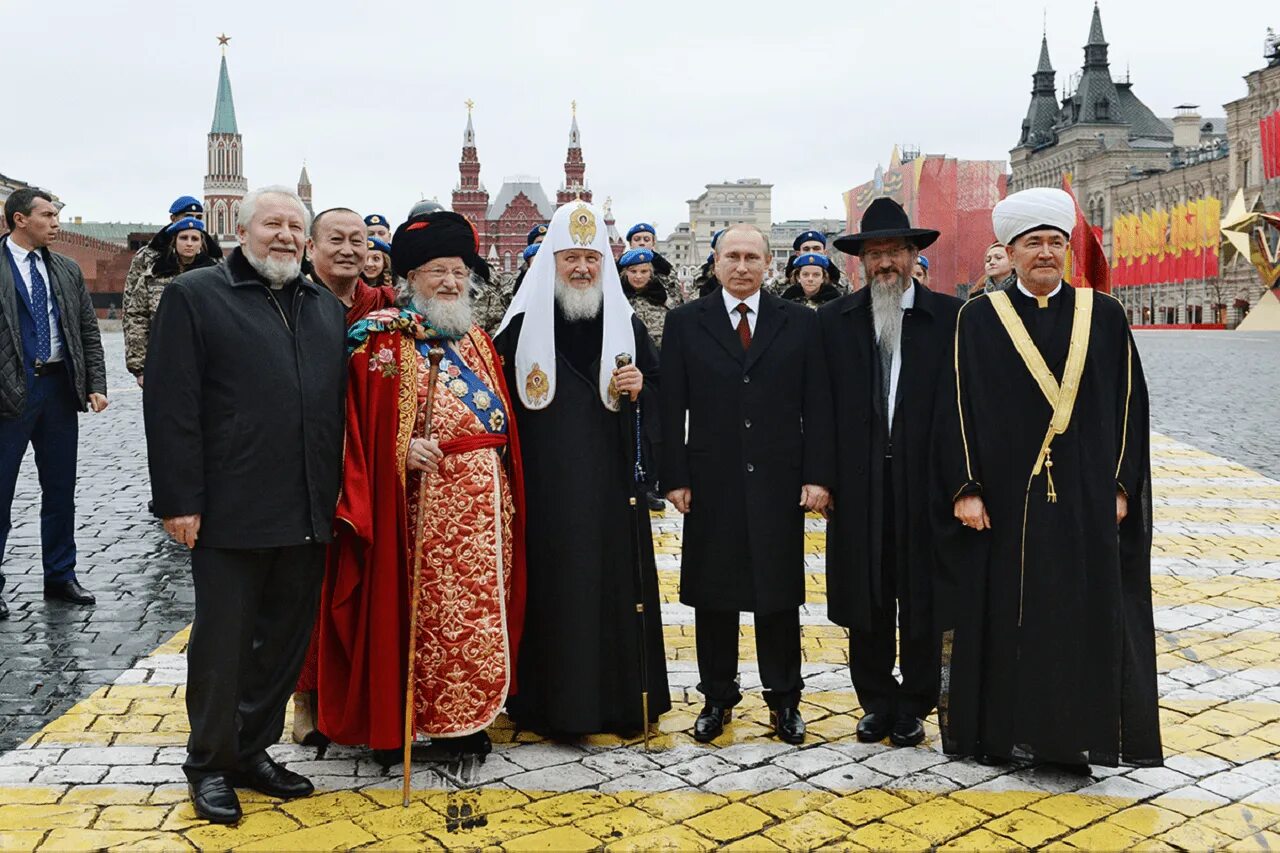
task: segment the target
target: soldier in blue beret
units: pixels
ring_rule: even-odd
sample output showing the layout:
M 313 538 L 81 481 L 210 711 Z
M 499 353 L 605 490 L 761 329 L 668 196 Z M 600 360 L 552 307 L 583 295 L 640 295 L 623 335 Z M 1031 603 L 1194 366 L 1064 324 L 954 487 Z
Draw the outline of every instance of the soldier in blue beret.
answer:
M 811 253 L 825 253 L 827 242 L 826 236 L 821 232 L 813 230 L 808 230 L 797 236 L 793 242 L 793 250 L 797 255 Z
M 835 267 L 823 252 L 810 252 L 797 255 L 791 262 L 793 283 L 782 293 L 784 299 L 800 303 L 816 310 L 820 306 L 838 297 L 841 293 L 832 283 L 831 272 Z
M 923 255 L 917 255 L 916 262 L 911 277 L 923 286 L 930 289 L 929 259 Z
M 531 246 L 536 244 L 540 244 L 544 238 L 547 232 L 547 224 L 537 224 L 527 233 L 527 245 Z
M 361 274 L 364 281 L 372 287 L 395 287 L 395 278 L 391 263 L 391 245 L 378 237 L 367 237 L 367 253 Z
M 387 244 L 390 245 L 392 239 L 391 232 L 388 221 L 385 216 L 378 214 L 371 214 L 364 217 L 364 223 L 366 227 L 367 236 L 375 237 Z
M 176 199 L 169 208 L 170 219 L 171 223 L 185 217 L 203 218 L 203 206 L 200 201 L 190 195 L 184 195 Z

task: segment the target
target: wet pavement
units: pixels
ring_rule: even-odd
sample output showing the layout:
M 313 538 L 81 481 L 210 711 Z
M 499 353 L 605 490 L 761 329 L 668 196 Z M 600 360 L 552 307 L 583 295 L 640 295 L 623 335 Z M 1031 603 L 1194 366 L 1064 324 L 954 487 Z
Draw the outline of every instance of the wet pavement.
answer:
M 416 764 L 413 805 L 400 808 L 398 769 L 383 772 L 362 750 L 279 745 L 272 752 L 314 779 L 321 793 L 293 804 L 245 795 L 246 818 L 232 829 L 194 820 L 180 770 L 187 725 L 182 702 L 190 592 L 185 557 L 146 515 L 146 479 L 137 387 L 121 368 L 119 336 L 108 336 L 113 406 L 103 416 L 82 418 L 81 579 L 100 599 L 95 609 L 41 602 L 34 489 L 20 486 L 12 553 L 5 560 L 14 619 L 0 625 L 0 850 L 91 848 L 138 849 L 504 848 L 509 849 L 984 849 L 1276 849 L 1280 842 L 1280 705 L 1280 481 L 1266 431 L 1275 420 L 1277 335 L 1232 339 L 1193 333 L 1139 333 L 1153 399 L 1153 465 L 1156 523 L 1152 577 L 1166 768 L 1098 768 L 1086 779 L 1034 768 L 990 768 L 942 755 L 933 719 L 921 748 L 857 743 L 853 730 L 861 713 L 848 681 L 846 633 L 827 622 L 822 523 L 811 518 L 806 536 L 807 601 L 802 614 L 807 742 L 798 748 L 773 739 L 759 689 L 752 627 L 744 620 L 740 652 L 746 698 L 722 738 L 703 746 L 687 735 L 698 709 L 691 614 L 676 597 L 680 525 L 673 513 L 654 518 L 673 705 L 648 753 L 635 739 L 599 736 L 571 743 L 550 743 L 501 719 L 492 732 L 496 752 L 484 762 Z

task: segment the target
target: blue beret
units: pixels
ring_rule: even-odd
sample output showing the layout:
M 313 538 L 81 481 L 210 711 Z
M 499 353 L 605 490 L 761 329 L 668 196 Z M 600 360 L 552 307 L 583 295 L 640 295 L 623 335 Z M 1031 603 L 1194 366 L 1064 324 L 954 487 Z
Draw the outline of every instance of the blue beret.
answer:
M 389 227 L 389 224 L 385 216 L 378 214 L 371 214 L 364 217 L 364 224 L 367 226 L 375 226 L 380 225 L 385 227 Z
M 375 237 L 368 237 L 367 242 L 367 248 L 371 251 L 375 250 L 383 252 L 390 255 L 391 251 L 391 245 L 380 239 Z
M 713 233 L 711 240 L 711 248 L 714 250 L 720 237 L 726 229 L 720 229 Z
M 715 259 L 715 255 L 713 251 L 707 255 L 706 263 L 712 263 Z
M 538 252 L 540 248 L 540 244 L 530 244 L 522 253 L 522 257 L 525 262 L 529 262 Z
M 654 258 L 654 254 L 652 250 L 645 248 L 637 248 L 626 251 L 622 254 L 618 262 L 618 267 L 623 268 L 646 263 L 652 263 Z
M 930 265 L 929 261 L 927 257 L 923 255 L 917 255 L 917 262 L 919 263 L 923 270 L 928 271 Z
M 795 258 L 793 265 L 794 268 L 799 268 L 805 266 L 816 265 L 828 270 L 830 262 L 828 257 L 822 254 L 814 253 L 806 253 Z
M 178 198 L 174 201 L 169 209 L 169 215 L 196 213 L 203 213 L 203 207 L 200 201 L 193 197 L 184 195 Z
M 189 216 L 178 220 L 169 225 L 165 230 L 170 233 L 176 233 L 182 231 L 195 229 L 203 233 L 206 229 L 204 223 L 200 220 Z
M 793 242 L 793 250 L 798 251 L 803 243 L 811 241 L 816 241 L 820 243 L 825 247 L 827 244 L 827 238 L 823 233 L 812 230 L 801 233 Z
M 631 227 L 626 234 L 626 239 L 629 241 L 632 237 L 638 233 L 646 232 L 653 235 L 656 239 L 656 229 L 650 224 L 641 222 Z
M 540 224 L 533 227 L 527 234 L 527 244 L 532 245 L 535 239 L 536 239 L 540 236 L 545 236 L 547 232 L 547 226 L 544 224 Z

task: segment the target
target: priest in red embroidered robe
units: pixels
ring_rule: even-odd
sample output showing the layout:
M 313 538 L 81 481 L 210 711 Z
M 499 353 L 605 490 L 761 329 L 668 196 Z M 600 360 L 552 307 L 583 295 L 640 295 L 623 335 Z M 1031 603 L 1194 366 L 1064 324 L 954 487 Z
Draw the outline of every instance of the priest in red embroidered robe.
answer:
M 409 308 L 377 310 L 351 327 L 344 479 L 319 616 L 318 729 L 338 744 L 368 744 L 390 763 L 403 742 L 407 666 L 413 673 L 413 730 L 461 753 L 484 754 L 491 748 L 486 732 L 516 688 L 516 658 L 524 612 L 524 550 L 521 458 L 502 369 L 489 337 L 473 322 L 469 292 L 478 271 L 487 272 L 473 227 L 457 213 L 438 211 L 412 218 L 396 231 L 392 255 L 396 273 L 406 279 L 411 299 Z M 427 351 L 435 345 L 444 348 L 430 425 L 422 420 L 428 377 Z M 418 541 L 421 545 L 417 622 L 410 626 L 411 585 Z M 410 631 L 417 637 L 414 660 L 408 661 Z
M 1069 236 L 1076 220 L 1073 198 L 1059 189 L 1039 188 L 1016 193 L 998 204 L 993 213 L 995 235 L 1007 247 L 1018 277 L 1015 286 L 971 299 L 958 313 L 954 347 L 954 400 L 940 408 L 947 425 L 935 431 L 937 458 L 936 518 L 941 565 L 935 597 L 942 620 L 942 684 L 938 717 L 945 751 L 996 764 L 1023 757 L 1088 775 L 1091 765 L 1161 765 L 1150 569 L 1152 526 L 1147 393 L 1140 361 L 1123 309 L 1113 297 L 1062 281 Z

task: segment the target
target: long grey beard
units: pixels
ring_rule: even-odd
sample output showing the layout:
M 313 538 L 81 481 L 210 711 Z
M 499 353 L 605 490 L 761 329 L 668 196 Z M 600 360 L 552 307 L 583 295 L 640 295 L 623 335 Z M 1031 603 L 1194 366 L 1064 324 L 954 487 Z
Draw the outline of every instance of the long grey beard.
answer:
M 243 246 L 243 253 L 250 264 L 266 281 L 270 287 L 278 289 L 299 276 L 301 272 L 301 265 L 299 260 L 282 261 L 271 257 L 259 258 L 252 253 L 247 246 Z
M 558 277 L 555 283 L 555 299 L 566 319 L 570 321 L 579 321 L 593 319 L 599 316 L 602 308 L 603 296 L 603 289 L 598 283 L 589 288 L 581 289 L 573 287 Z
M 416 294 L 411 301 L 412 308 L 424 317 L 428 326 L 453 340 L 457 340 L 466 334 L 473 324 L 474 318 L 473 306 L 469 292 L 464 292 L 457 300 L 445 301 L 434 299 L 424 299 Z
M 900 281 L 883 283 L 873 280 L 871 284 L 872 315 L 878 346 L 891 358 L 898 348 L 900 341 L 903 318 L 902 301 L 903 289 Z

